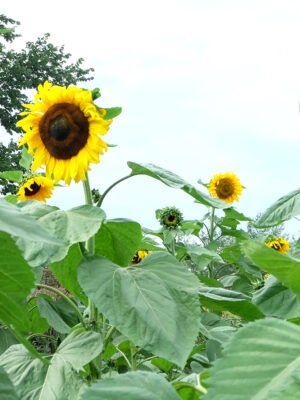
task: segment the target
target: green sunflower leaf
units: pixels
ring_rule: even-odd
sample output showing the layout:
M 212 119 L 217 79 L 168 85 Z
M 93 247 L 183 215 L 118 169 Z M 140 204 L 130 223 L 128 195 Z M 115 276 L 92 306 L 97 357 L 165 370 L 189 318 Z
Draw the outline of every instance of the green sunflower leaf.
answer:
M 262 318 L 264 316 L 257 306 L 251 303 L 251 298 L 241 293 L 229 290 L 223 288 L 211 287 L 206 287 L 204 286 L 199 289 L 200 300 L 201 304 L 211 310 L 220 311 L 228 311 L 234 314 L 239 316 L 248 321 L 252 321 L 256 319 Z
M 257 228 L 266 228 L 275 226 L 280 224 L 286 221 L 299 214 L 300 214 L 300 189 L 298 189 L 282 197 L 278 200 L 266 210 L 256 222 L 254 225 Z
M 120 332 L 131 340 L 137 345 L 154 354 L 167 359 L 183 367 L 188 356 L 193 347 L 198 331 L 200 315 L 200 309 L 197 291 L 199 284 L 198 279 L 170 254 L 162 252 L 155 252 L 147 256 L 135 267 L 119 267 L 104 257 L 96 256 L 85 257 L 80 264 L 78 270 L 78 276 L 79 282 L 85 292 L 98 308 Z
M 54 301 L 48 296 L 43 295 L 37 297 L 37 304 L 41 317 L 46 319 L 49 325 L 54 328 L 57 332 L 62 333 L 69 333 L 70 329 L 74 326 L 79 322 L 76 314 L 74 314 L 75 312 L 65 300 L 61 299 L 58 301 Z
M 14 170 L 10 171 L 5 171 L 0 173 L 0 177 L 8 180 L 13 182 L 20 183 L 22 180 L 23 172 L 20 170 Z
M 15 243 L 6 232 L 0 232 L 0 285 L 1 289 L 0 294 L 0 320 L 4 322 L 17 339 L 24 344 L 31 353 L 36 357 L 41 358 L 41 357 L 34 347 L 23 337 L 22 332 L 28 332 L 30 324 L 26 308 L 26 299 L 34 285 L 34 275 L 29 266 L 23 258 Z
M 212 377 L 207 380 L 209 387 L 208 392 L 202 399 L 207 400 L 231 400 L 235 399 L 254 400 L 274 399 L 279 400 L 294 400 L 299 397 L 300 389 L 299 377 L 300 373 L 300 344 L 299 340 L 300 332 L 300 327 L 288 322 L 275 319 L 263 319 L 246 325 L 237 332 L 225 347 L 223 357 L 217 359 L 210 371 Z
M 298 261 L 280 253 L 262 243 L 253 240 L 249 240 L 240 243 L 241 249 L 245 256 L 254 263 L 261 269 L 273 275 L 287 287 L 290 288 L 300 299 L 300 276 L 299 272 L 300 268 L 300 261 Z
M 17 204 L 18 200 L 18 197 L 15 195 L 8 195 L 3 198 L 8 202 L 13 204 Z
M 79 400 L 99 400 L 97 399 L 106 400 L 147 400 L 152 399 L 175 400 L 179 400 L 181 399 L 173 388 L 171 384 L 166 381 L 162 376 L 149 372 L 135 371 L 120 375 L 115 378 L 111 378 L 100 380 L 85 390 Z
M 15 236 L 37 242 L 45 242 L 49 244 L 60 246 L 63 243 L 49 234 L 47 230 L 42 227 L 36 220 L 29 215 L 27 215 L 20 210 L 20 208 L 10 203 L 3 199 L 0 199 L 0 230 L 8 233 Z
M 34 276 L 29 266 L 22 256 L 20 251 L 11 237 L 6 233 L 0 231 L 0 252 L 1 256 L 0 261 L 0 285 L 1 289 L 0 294 L 0 319 L 8 326 L 13 325 L 18 329 L 27 331 L 26 330 L 29 326 L 29 322 L 27 316 L 25 304 L 26 297 L 30 294 L 31 289 L 34 288 Z
M 44 265 L 62 260 L 67 255 L 69 248 L 72 244 L 85 241 L 97 232 L 100 227 L 102 222 L 105 218 L 105 212 L 99 208 L 87 205 L 76 207 L 67 211 L 57 209 L 57 207 L 48 206 L 36 201 L 27 201 L 18 205 L 24 213 L 31 215 L 37 220 L 42 227 L 58 240 L 62 241 L 64 246 L 46 245 L 43 243 L 38 243 L 21 238 L 17 242 L 18 246 L 24 251 L 24 257 L 30 265 L 34 266 Z
M 15 344 L 19 343 L 18 342 L 14 335 L 8 330 L 6 326 L 1 324 L 0 327 L 0 355 L 8 349 L 11 345 Z M 1 388 L 1 383 L 0 386 Z M 1 394 L 1 390 L 0 392 Z M 1 399 L 1 395 L 0 397 Z
M 275 278 L 271 275 L 265 282 L 264 286 L 260 289 L 254 292 L 252 301 L 265 315 L 287 319 L 297 318 L 300 314 L 300 301 L 294 293 Z
M 21 345 L 13 345 L 4 353 L 0 357 L 0 366 L 2 366 L 13 384 L 18 395 L 22 400 L 37 399 L 58 400 L 56 399 L 72 400 L 77 399 L 79 391 L 83 389 L 86 385 L 79 373 L 80 369 L 100 354 L 102 348 L 101 335 L 93 331 L 85 332 L 77 330 L 73 332 L 61 343 L 56 352 L 52 357 L 50 365 L 44 365 L 40 360 L 36 359 Z
M 114 118 L 121 114 L 122 110 L 122 108 L 120 107 L 114 107 L 112 108 L 105 108 L 103 109 L 107 112 L 106 113 L 104 117 L 105 120 L 109 120 Z
M 23 145 L 22 148 L 22 154 L 21 158 L 19 162 L 19 165 L 25 169 L 25 170 L 29 171 L 32 163 L 33 161 L 33 155 L 32 155 L 28 153 L 28 149 L 26 145 Z
M 128 266 L 136 251 L 140 249 L 142 237 L 142 230 L 140 225 L 136 222 L 125 219 L 115 219 L 113 220 L 109 220 L 102 224 L 95 236 L 95 252 L 96 254 L 107 258 L 113 262 L 121 266 Z
M 198 202 L 204 205 L 222 209 L 228 208 L 232 207 L 232 205 L 222 201 L 207 194 L 203 193 L 177 175 L 172 172 L 165 169 L 159 167 L 153 164 L 140 164 L 132 162 L 128 162 L 127 164 L 132 171 L 131 176 L 140 175 L 146 175 L 158 180 L 172 188 L 180 189 L 194 198 Z
M 0 366 L 0 398 L 4 400 L 20 400 L 20 398 L 18 397 L 14 387 L 7 374 L 4 369 Z

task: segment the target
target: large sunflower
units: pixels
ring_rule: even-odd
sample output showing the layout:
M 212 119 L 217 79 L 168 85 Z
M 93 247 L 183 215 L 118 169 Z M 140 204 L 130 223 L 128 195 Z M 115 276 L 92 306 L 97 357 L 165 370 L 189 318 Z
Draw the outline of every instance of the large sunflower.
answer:
M 41 201 L 46 202 L 46 199 L 51 197 L 53 193 L 54 185 L 52 180 L 48 178 L 41 176 L 34 176 L 34 177 L 27 179 L 20 188 L 18 192 L 17 191 L 18 200 L 22 201 L 29 200 L 37 200 Z
M 68 185 L 73 178 L 75 182 L 86 179 L 86 171 L 90 170 L 89 163 L 99 163 L 99 154 L 103 154 L 108 145 L 97 136 L 104 135 L 108 131 L 111 121 L 104 120 L 105 110 L 100 110 L 93 104 L 91 92 L 75 87 L 68 87 L 54 86 L 46 81 L 43 85 L 39 85 L 38 92 L 35 96 L 35 104 L 27 104 L 23 106 L 31 110 L 20 114 L 27 116 L 17 123 L 26 133 L 19 145 L 28 144 L 30 154 L 34 154 L 34 161 L 31 167 L 33 171 L 42 166 L 46 165 L 46 175 L 49 177 L 53 176 L 55 182 L 62 180 Z
M 271 240 L 264 243 L 269 247 L 272 248 L 277 251 L 283 254 L 285 254 L 289 251 L 290 247 L 289 242 L 284 239 L 282 237 L 280 238 L 276 238 L 273 240 Z
M 243 188 L 239 181 L 239 178 L 233 173 L 228 172 L 224 174 L 216 174 L 213 178 L 208 186 L 208 189 L 212 196 L 224 201 L 228 203 L 233 203 L 234 200 L 239 201 L 239 195 L 241 195 Z

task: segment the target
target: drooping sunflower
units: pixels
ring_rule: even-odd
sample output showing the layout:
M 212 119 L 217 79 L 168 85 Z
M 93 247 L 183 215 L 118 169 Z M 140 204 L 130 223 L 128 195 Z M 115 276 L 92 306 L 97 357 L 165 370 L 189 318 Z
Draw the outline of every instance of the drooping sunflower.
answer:
M 46 202 L 46 199 L 51 198 L 53 189 L 54 189 L 54 184 L 52 180 L 46 177 L 40 176 L 33 176 L 25 181 L 22 185 L 17 193 L 18 200 L 22 201 L 29 200 L 36 200 Z
M 208 185 L 208 189 L 211 195 L 220 199 L 228 203 L 233 203 L 234 200 L 239 201 L 239 195 L 241 195 L 243 187 L 240 183 L 239 178 L 233 173 L 228 172 L 224 174 L 219 173 L 214 176 L 211 181 Z
M 107 149 L 107 145 L 98 135 L 106 134 L 112 121 L 103 119 L 106 111 L 98 108 L 93 104 L 91 91 L 75 87 L 68 87 L 54 86 L 46 81 L 43 85 L 39 85 L 38 92 L 35 96 L 35 104 L 24 104 L 23 106 L 30 110 L 20 114 L 26 116 L 16 124 L 26 132 L 19 145 L 27 143 L 29 148 L 28 152 L 34 155 L 34 161 L 31 167 L 33 171 L 45 164 L 47 178 L 52 176 L 55 182 L 62 180 L 68 185 L 73 178 L 75 182 L 86 179 L 86 173 L 89 169 L 89 163 L 99 163 L 99 155 L 104 153 Z
M 276 238 L 273 240 L 271 240 L 264 243 L 269 247 L 272 248 L 277 251 L 281 253 L 281 254 L 285 254 L 289 251 L 290 247 L 289 242 L 284 239 L 281 236 L 280 238 Z
M 161 225 L 162 226 L 167 229 L 172 230 L 179 228 L 182 224 L 183 220 L 183 215 L 179 209 L 175 207 L 166 207 L 164 208 L 156 211 L 157 218 L 158 218 Z
M 151 251 L 149 250 L 141 250 L 137 251 L 132 260 L 131 263 L 133 265 L 140 263 L 142 259 L 146 257 L 150 252 L 151 254 Z

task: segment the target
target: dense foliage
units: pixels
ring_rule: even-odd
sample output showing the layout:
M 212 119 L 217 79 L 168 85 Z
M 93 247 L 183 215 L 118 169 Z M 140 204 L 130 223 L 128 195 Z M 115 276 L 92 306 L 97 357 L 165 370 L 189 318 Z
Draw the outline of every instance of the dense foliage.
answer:
M 104 191 L 97 189 L 97 204 L 89 203 L 66 211 L 34 201 L 18 202 L 11 196 L 1 200 L 0 214 L 1 238 L 0 277 L 2 290 L 0 294 L 0 318 L 3 323 L 0 330 L 0 398 L 23 399 L 108 399 L 145 400 L 149 398 L 165 400 L 287 399 L 296 399 L 300 392 L 299 380 L 300 262 L 300 243 L 296 243 L 291 254 L 283 254 L 265 245 L 266 236 L 254 241 L 244 227 L 249 222 L 258 230 L 274 227 L 300 213 L 300 190 L 295 191 L 281 198 L 255 221 L 239 212 L 230 204 L 210 196 L 171 172 L 154 165 L 129 162 L 130 174 L 119 181 L 142 175 L 155 179 L 172 188 L 182 190 L 202 207 L 207 209 L 200 220 L 184 220 L 180 210 L 170 207 L 155 212 L 163 227 L 158 231 L 142 228 L 139 223 L 125 219 L 108 220 L 102 208 L 106 195 L 115 185 Z M 54 274 L 56 284 L 52 285 L 40 279 L 45 272 Z M 29 168 L 31 159 L 24 150 L 21 165 Z M 168 229 L 175 217 L 180 219 L 176 228 Z

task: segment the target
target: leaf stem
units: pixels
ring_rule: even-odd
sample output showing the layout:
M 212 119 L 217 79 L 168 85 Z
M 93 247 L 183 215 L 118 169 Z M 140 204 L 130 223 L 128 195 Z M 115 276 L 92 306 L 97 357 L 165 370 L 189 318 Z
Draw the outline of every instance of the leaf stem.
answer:
M 130 178 L 131 177 L 135 175 L 129 174 L 129 175 L 122 178 L 118 180 L 108 187 L 100 197 L 100 198 L 96 205 L 97 207 L 101 207 L 102 203 L 103 203 L 104 199 L 111 189 L 117 185 L 118 184 L 125 180 Z

